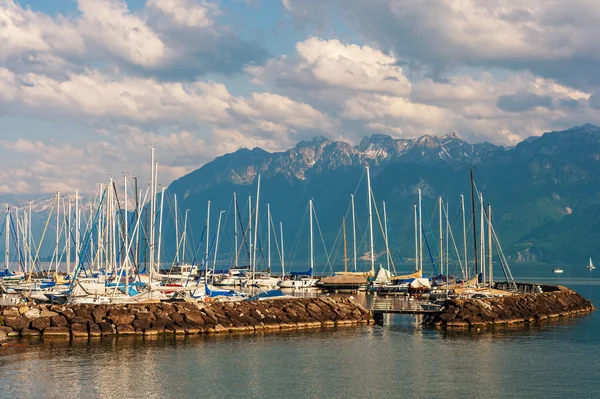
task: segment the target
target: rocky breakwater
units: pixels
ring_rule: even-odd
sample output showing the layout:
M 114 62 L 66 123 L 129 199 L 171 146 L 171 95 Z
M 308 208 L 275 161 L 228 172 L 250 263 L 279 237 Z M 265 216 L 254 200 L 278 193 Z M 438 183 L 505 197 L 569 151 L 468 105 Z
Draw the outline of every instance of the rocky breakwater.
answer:
M 323 298 L 295 298 L 259 301 L 198 303 L 159 303 L 116 305 L 28 305 L 2 307 L 0 315 L 0 340 L 4 337 L 45 337 L 81 338 L 120 335 L 194 334 L 215 333 L 250 332 L 269 330 L 296 329 L 365 324 L 371 324 L 373 320 L 369 312 L 350 298 Z
M 562 287 L 557 287 L 557 291 L 540 293 L 523 294 L 489 298 L 452 299 L 445 301 L 440 313 L 430 315 L 423 323 L 430 326 L 467 328 L 472 327 L 486 327 L 494 325 L 502 325 L 524 323 L 531 323 L 550 318 L 555 318 L 590 312 L 596 310 L 591 302 L 572 290 Z

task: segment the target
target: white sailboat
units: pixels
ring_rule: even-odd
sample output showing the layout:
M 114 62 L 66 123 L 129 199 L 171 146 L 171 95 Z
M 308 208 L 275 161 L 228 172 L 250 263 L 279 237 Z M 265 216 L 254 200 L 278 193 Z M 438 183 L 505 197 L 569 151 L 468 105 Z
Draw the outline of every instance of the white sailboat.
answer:
M 279 284 L 280 288 L 292 288 L 296 289 L 303 288 L 310 288 L 314 287 L 319 280 L 313 277 L 314 263 L 314 252 L 313 229 L 313 203 L 311 198 L 309 201 L 309 210 L 310 218 L 309 216 L 310 234 L 310 268 L 308 272 L 300 276 L 298 273 L 292 273 L 294 276 L 294 278 L 281 281 Z
M 589 265 L 586 267 L 591 270 L 595 269 L 595 267 L 592 262 L 592 258 L 590 256 L 589 261 Z

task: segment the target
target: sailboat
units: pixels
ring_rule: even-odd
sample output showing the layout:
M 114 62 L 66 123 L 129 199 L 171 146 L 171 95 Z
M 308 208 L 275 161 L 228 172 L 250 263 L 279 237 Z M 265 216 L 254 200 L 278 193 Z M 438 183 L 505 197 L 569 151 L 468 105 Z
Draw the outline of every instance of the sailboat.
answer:
M 314 263 L 314 253 L 313 230 L 313 202 L 311 198 L 309 201 L 309 210 L 310 216 L 309 220 L 310 226 L 310 269 L 306 272 L 293 272 L 289 273 L 295 278 L 281 281 L 279 284 L 279 288 L 310 288 L 314 287 L 319 280 L 313 277 Z
M 591 270 L 595 269 L 595 267 L 592 262 L 592 258 L 590 256 L 589 261 L 589 265 L 586 267 Z

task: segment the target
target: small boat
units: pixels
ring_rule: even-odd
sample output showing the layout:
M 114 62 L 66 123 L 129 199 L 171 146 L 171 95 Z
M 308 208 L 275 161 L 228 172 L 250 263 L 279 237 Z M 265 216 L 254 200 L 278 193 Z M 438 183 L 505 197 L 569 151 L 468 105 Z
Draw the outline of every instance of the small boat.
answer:
M 558 274 L 564 273 L 563 272 L 563 270 L 559 268 L 554 268 L 553 271 L 553 273 Z
M 590 257 L 589 261 L 589 265 L 586 267 L 591 270 L 595 269 L 595 266 L 593 265 L 591 257 Z

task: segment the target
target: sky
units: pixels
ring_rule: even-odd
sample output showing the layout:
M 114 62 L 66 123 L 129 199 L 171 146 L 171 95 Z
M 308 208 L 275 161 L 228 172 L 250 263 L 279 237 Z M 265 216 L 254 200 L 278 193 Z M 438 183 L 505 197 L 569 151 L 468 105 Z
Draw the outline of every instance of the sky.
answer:
M 588 123 L 600 124 L 600 8 L 598 0 L 549 1 L 545 0 L 160 0 L 0 0 L 0 195 L 83 191 L 92 193 L 99 183 L 128 176 L 147 177 L 150 173 L 150 145 L 155 145 L 161 184 L 165 185 L 219 156 L 243 148 L 260 147 L 269 151 L 287 150 L 300 140 L 318 136 L 358 143 L 362 137 L 378 132 L 405 139 L 425 134 L 442 135 L 452 132 L 472 143 L 485 141 L 508 146 L 534 135 Z

